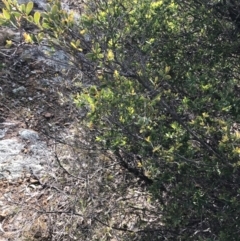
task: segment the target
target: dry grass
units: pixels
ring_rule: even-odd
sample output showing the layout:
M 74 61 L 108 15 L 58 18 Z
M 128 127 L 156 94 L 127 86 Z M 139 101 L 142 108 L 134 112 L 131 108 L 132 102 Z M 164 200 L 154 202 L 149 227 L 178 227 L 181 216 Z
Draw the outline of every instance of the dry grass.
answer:
M 48 145 L 49 150 L 53 151 L 53 160 L 48 167 L 48 175 L 40 177 L 24 173 L 21 180 L 15 180 L 13 184 L 3 179 L 0 184 L 0 215 L 1 227 L 0 231 L 1 241 L 12 241 L 43 240 L 56 241 L 81 240 L 85 241 L 104 240 L 114 241 L 119 240 L 161 240 L 149 230 L 158 228 L 162 228 L 161 220 L 160 205 L 152 199 L 145 186 L 141 185 L 140 181 L 120 166 L 114 156 L 110 153 L 104 153 L 89 145 L 87 141 L 90 134 L 84 131 L 81 124 L 82 114 L 72 103 L 71 96 L 80 89 L 76 86 L 77 82 L 71 82 L 74 73 L 56 73 L 42 64 L 27 62 L 21 63 L 16 53 L 16 58 L 12 59 L 1 56 L 2 60 L 7 64 L 0 74 L 0 84 L 3 93 L 0 98 L 1 120 L 18 120 L 27 128 L 31 128 L 39 132 Z M 24 96 L 20 97 L 12 94 L 12 87 L 24 86 L 27 90 Z M 56 81 L 56 74 L 60 77 L 61 81 Z M 49 83 L 46 87 L 46 78 Z

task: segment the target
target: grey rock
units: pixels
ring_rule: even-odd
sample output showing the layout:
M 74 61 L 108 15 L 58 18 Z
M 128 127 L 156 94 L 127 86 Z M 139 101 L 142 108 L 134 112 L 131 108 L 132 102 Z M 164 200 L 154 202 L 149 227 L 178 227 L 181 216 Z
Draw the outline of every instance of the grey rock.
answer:
M 2 139 L 5 135 L 6 131 L 7 133 L 7 128 L 3 128 L 5 129 L 0 129 L 0 139 Z
M 17 139 L 6 139 L 4 140 L 0 140 L 0 163 L 3 163 L 8 161 L 8 158 L 14 157 L 20 153 L 22 148 L 24 147 L 23 143 L 19 143 Z
M 5 135 L 9 129 L 14 127 L 19 123 L 9 122 L 1 122 L 0 125 L 0 139 L 4 138 L 5 136 Z
M 22 129 L 24 130 L 20 130 L 19 133 L 19 134 L 22 139 L 31 141 L 32 143 L 36 142 L 39 138 L 39 137 L 38 133 L 32 130 L 26 129 Z
M 22 177 L 24 173 L 30 173 L 28 172 L 38 173 L 39 177 L 47 173 L 47 167 L 50 163 L 48 162 L 51 160 L 52 154 L 47 148 L 46 144 L 44 142 L 38 141 L 34 144 L 30 145 L 30 149 L 29 153 L 25 154 L 22 150 L 23 150 L 25 145 L 17 138 L 10 139 L 0 140 L 0 179 L 14 180 Z
M 64 51 L 62 50 L 54 50 L 50 47 L 47 39 L 43 39 L 42 43 L 38 46 L 31 46 L 31 48 L 30 49 L 26 49 L 21 53 L 20 58 L 24 61 L 33 61 L 36 63 L 43 63 L 58 72 L 66 72 L 74 68 L 73 64 L 71 64 L 72 61 L 72 57 Z M 33 0 L 33 1 L 36 5 L 37 10 L 39 8 L 45 10 L 47 10 L 47 6 L 48 6 L 47 0 Z M 68 12 L 71 11 L 72 13 L 72 9 L 69 8 L 69 4 L 67 0 L 62 0 L 61 2 L 62 8 Z M 73 11 L 76 22 L 79 20 L 80 16 L 81 15 L 77 12 Z M 18 0 L 19 5 L 20 4 L 25 4 L 31 1 L 29 0 Z M 88 36 L 85 37 L 88 38 Z
M 12 92 L 17 95 L 22 95 L 26 93 L 26 88 L 24 86 L 20 86 L 20 87 L 13 89 Z
M 35 3 L 36 7 L 39 9 L 41 9 L 46 10 L 47 8 L 46 9 L 47 5 L 47 1 L 43 0 L 18 0 L 18 3 L 21 4 L 25 4 L 31 1 L 34 3 Z
M 71 63 L 71 56 L 63 51 L 64 50 L 58 50 L 54 51 L 49 47 L 42 45 L 39 46 L 32 46 L 32 48 L 28 49 L 25 50 L 21 53 L 20 58 L 25 61 L 33 61 L 36 63 L 43 63 L 51 68 L 56 71 L 61 72 L 69 70 L 74 67 Z

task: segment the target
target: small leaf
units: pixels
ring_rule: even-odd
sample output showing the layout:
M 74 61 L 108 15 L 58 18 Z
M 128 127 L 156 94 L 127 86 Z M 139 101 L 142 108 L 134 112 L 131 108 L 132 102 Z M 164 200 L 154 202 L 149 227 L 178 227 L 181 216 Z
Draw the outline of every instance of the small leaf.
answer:
M 21 13 L 14 11 L 11 12 L 11 13 L 16 19 L 21 17 L 23 15 Z
M 165 75 L 165 79 L 168 80 L 172 79 L 171 78 L 171 76 L 169 75 Z
M 44 34 L 42 33 L 38 33 L 37 38 L 38 41 L 41 42 L 44 36 Z
M 238 147 L 237 147 L 232 151 L 235 153 L 240 154 L 240 148 Z
M 10 40 L 6 40 L 6 44 L 5 47 L 10 48 L 12 45 L 12 41 Z
M 150 136 L 146 137 L 148 138 L 145 138 L 146 141 L 150 143 L 151 141 L 150 140 Z
M 209 114 L 205 112 L 204 113 L 203 111 L 202 116 L 205 118 L 209 117 Z
M 25 32 L 24 34 L 23 32 L 23 36 L 26 43 L 32 43 L 33 41 L 30 35 Z
M 3 0 L 2 1 L 4 4 L 7 10 L 10 10 L 10 6 L 8 2 L 9 1 Z
M 56 14 L 57 14 L 59 9 L 58 9 L 57 5 L 53 5 L 52 10 L 51 8 L 51 13 L 55 15 Z
M 5 19 L 9 20 L 11 16 L 10 15 L 8 11 L 4 9 L 2 9 L 3 13 L 3 15 L 5 18 Z
M 80 40 L 78 39 L 75 44 L 76 44 L 77 47 L 81 46 L 80 45 Z
M 50 29 L 50 27 L 45 21 L 42 25 L 42 27 L 46 29 Z
M 165 74 L 168 74 L 171 68 L 170 66 L 166 66 L 165 69 Z
M 120 76 L 118 71 L 116 70 L 114 70 L 114 75 L 112 75 L 116 78 L 120 78 L 118 77 Z
M 46 11 L 49 12 L 51 11 L 51 6 L 52 5 L 48 4 L 46 6 Z
M 33 22 L 33 17 L 31 15 L 27 17 L 27 19 L 29 22 Z
M 108 50 L 107 54 L 107 58 L 109 61 L 114 60 L 114 54 L 112 50 L 110 50 L 112 49 Z
M 19 6 L 19 10 L 22 12 L 25 12 L 26 8 L 24 4 L 22 4 Z
M 81 52 L 83 50 L 80 48 L 78 48 L 80 44 L 80 40 L 75 41 L 77 42 L 72 41 L 70 44 L 74 49 L 76 49 Z
M 29 15 L 32 10 L 34 5 L 33 2 L 28 2 L 26 6 L 26 14 Z
M 110 181 L 114 178 L 114 176 L 110 174 L 107 176 L 107 180 Z
M 39 13 L 38 11 L 34 13 L 34 21 L 38 26 L 39 24 L 40 18 L 41 16 L 40 11 Z
M 104 55 L 102 54 L 98 54 L 97 58 L 98 57 L 100 59 L 104 58 Z
M 169 125 L 175 130 L 179 127 L 178 126 L 177 122 L 174 122 Z
M 80 31 L 81 36 L 82 35 L 85 34 L 86 30 L 84 29 Z
M 142 163 L 140 162 L 138 162 L 137 165 L 138 168 L 141 168 L 142 167 Z
M 224 143 L 229 141 L 229 139 L 227 135 L 225 135 L 221 138 L 223 139 L 220 141 Z
M 155 153 L 153 152 L 158 152 L 160 150 L 161 146 L 157 146 L 153 148 L 152 152 Z
M 77 48 L 76 44 L 72 41 L 71 43 L 70 43 L 73 48 Z
M 43 19 L 48 19 L 49 17 L 48 13 L 42 12 L 41 15 Z
M 87 59 L 92 60 L 93 60 L 95 55 L 92 53 L 88 53 L 85 55 Z
M 240 132 L 238 131 L 237 130 L 234 134 L 236 138 L 236 139 L 240 139 Z

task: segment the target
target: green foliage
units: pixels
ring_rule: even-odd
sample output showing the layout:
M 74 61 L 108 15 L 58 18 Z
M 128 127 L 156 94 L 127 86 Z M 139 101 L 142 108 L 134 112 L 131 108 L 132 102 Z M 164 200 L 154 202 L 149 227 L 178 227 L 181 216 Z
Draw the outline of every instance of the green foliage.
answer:
M 24 20 L 32 24 L 36 25 L 39 29 L 39 33 L 33 35 L 25 32 L 24 35 L 25 42 L 30 43 L 34 42 L 39 43 L 43 40 L 43 37 L 47 38 L 50 42 L 52 40 L 55 42 L 62 42 L 66 34 L 73 25 L 74 20 L 73 13 L 68 13 L 61 8 L 60 2 L 53 2 L 47 6 L 48 12 L 42 13 L 35 11 L 33 15 L 31 14 L 33 9 L 33 2 L 28 2 L 27 4 L 23 4 L 19 5 L 15 0 L 3 0 L 5 7 L 6 7 L 0 15 L 0 25 L 12 24 L 15 28 L 23 28 Z M 79 40 L 76 39 L 77 47 L 74 40 L 71 41 L 68 46 L 72 45 L 72 47 L 77 48 L 79 45 Z M 54 37 L 57 40 L 53 40 Z
M 114 0 L 105 2 L 89 11 L 83 18 L 83 25 L 90 26 L 87 31 L 97 48 L 88 54 L 102 69 L 102 74 L 99 79 L 99 84 L 92 94 L 92 87 L 86 88 L 84 93 L 76 97 L 76 104 L 90 106 L 87 118 L 90 127 L 94 126 L 100 131 L 96 136 L 96 140 L 104 147 L 123 156 L 137 168 L 139 163 L 134 162 L 134 155 L 140 155 L 142 159 L 141 167 L 145 175 L 155 181 L 151 188 L 156 198 L 162 199 L 159 187 L 163 184 L 168 187 L 167 198 L 167 205 L 164 205 L 164 220 L 166 225 L 175 232 L 179 230 L 174 239 L 182 240 L 197 239 L 217 236 L 221 240 L 238 240 L 234 234 L 240 226 L 237 220 L 239 213 L 239 205 L 231 201 L 238 199 L 239 186 L 236 182 L 239 178 L 239 110 L 236 106 L 240 95 L 236 92 L 238 88 L 238 55 L 234 58 L 235 50 L 231 47 L 237 43 L 234 38 L 226 40 L 225 33 L 232 31 L 224 20 L 216 18 L 206 6 L 200 6 L 192 1 L 154 1 L 140 0 L 131 2 Z M 231 185 L 236 185 L 233 191 Z
M 110 150 L 119 158 L 137 170 L 141 168 L 142 172 L 152 183 L 150 190 L 156 199 L 162 200 L 163 223 L 176 240 L 238 240 L 239 220 L 239 183 L 240 178 L 239 167 L 240 142 L 239 113 L 239 57 L 237 31 L 223 18 L 217 19 L 207 4 L 198 4 L 198 1 L 170 0 L 155 1 L 143 0 L 126 1 L 122 0 L 107 0 L 96 3 L 90 0 L 89 6 L 76 24 L 72 15 L 65 12 L 57 1 L 49 7 L 49 11 L 43 14 L 36 13 L 30 18 L 31 4 L 11 7 L 16 5 L 9 1 L 5 3 L 6 7 L 0 18 L 2 24 L 10 21 L 17 25 L 20 18 L 25 18 L 39 27 L 53 44 L 58 43 L 75 56 L 86 48 L 85 63 L 91 62 L 92 71 L 97 78 L 97 82 L 90 86 L 86 86 L 83 91 L 76 96 L 75 101 L 77 105 L 88 109 L 85 123 L 96 143 L 105 149 Z M 68 31 L 75 28 L 77 24 L 78 34 L 69 38 Z M 163 199 L 161 185 L 167 190 Z M 135 161 L 137 155 L 141 157 L 141 162 Z

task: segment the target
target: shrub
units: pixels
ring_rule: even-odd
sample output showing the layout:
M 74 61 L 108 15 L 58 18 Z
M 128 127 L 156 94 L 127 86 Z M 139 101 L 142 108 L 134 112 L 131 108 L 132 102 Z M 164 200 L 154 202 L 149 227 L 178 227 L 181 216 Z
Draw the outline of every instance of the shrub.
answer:
M 238 31 L 235 23 L 215 14 L 215 10 L 206 3 L 197 1 L 171 0 L 158 0 L 154 1 L 144 0 L 125 1 L 115 0 L 93 1 L 89 0 L 85 13 L 77 20 L 63 11 L 58 2 L 49 8 L 49 12 L 39 15 L 35 13 L 33 18 L 28 16 L 28 10 L 22 11 L 21 16 L 36 24 L 41 31 L 37 40 L 43 38 L 43 31 L 54 46 L 60 46 L 73 55 L 75 62 L 82 72 L 91 77 L 91 85 L 83 85 L 83 91 L 75 97 L 75 104 L 81 108 L 86 108 L 88 112 L 83 122 L 86 128 L 91 134 L 91 142 L 104 150 L 113 153 L 121 165 L 147 185 L 154 198 L 161 201 L 163 229 L 169 234 L 172 240 L 238 240 L 239 232 L 239 155 L 240 151 L 239 112 L 239 49 Z M 17 16 L 7 4 L 8 13 L 4 12 L 2 18 L 9 20 Z

